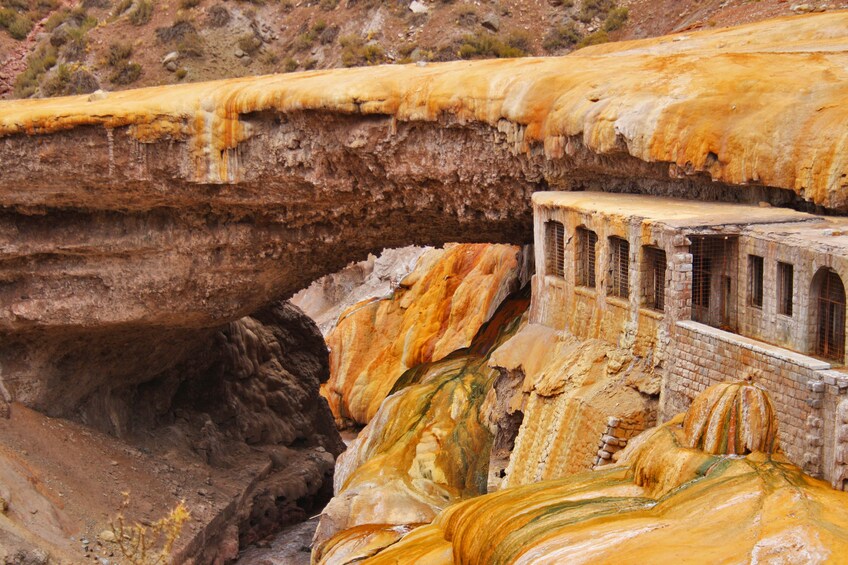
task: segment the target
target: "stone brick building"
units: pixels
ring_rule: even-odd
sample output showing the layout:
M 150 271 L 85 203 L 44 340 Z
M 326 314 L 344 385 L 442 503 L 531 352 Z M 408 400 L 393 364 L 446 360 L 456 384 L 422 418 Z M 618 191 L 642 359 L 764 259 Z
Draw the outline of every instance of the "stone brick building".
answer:
M 666 419 L 686 409 L 695 395 L 716 382 L 749 379 L 769 391 L 779 415 L 781 444 L 788 457 L 813 475 L 824 477 L 841 489 L 848 485 L 848 375 L 845 369 L 846 297 L 843 281 L 848 280 L 848 219 L 817 216 L 780 208 L 679 200 L 649 196 L 586 192 L 544 192 L 533 195 L 537 273 L 533 281 L 532 320 L 586 338 L 599 338 L 631 350 L 635 356 L 651 356 L 661 377 L 660 419 Z

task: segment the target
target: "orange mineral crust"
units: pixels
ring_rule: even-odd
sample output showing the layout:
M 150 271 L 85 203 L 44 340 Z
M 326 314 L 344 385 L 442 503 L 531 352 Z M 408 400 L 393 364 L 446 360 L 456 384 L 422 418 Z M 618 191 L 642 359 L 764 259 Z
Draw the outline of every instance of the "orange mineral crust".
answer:
M 391 297 L 357 304 L 347 310 L 327 338 L 330 353 L 331 378 L 322 389 L 337 420 L 343 423 L 368 423 L 397 381 L 406 370 L 424 363 L 440 360 L 456 350 L 468 347 L 479 329 L 489 319 L 505 297 L 519 287 L 521 270 L 521 251 L 519 247 L 505 245 L 450 245 L 443 249 L 430 251 L 420 258 L 414 271 L 405 278 Z
M 375 67 L 244 78 L 47 100 L 0 102 L 0 135 L 48 133 L 84 125 L 135 126 L 139 141 L 192 137 L 197 181 L 238 181 L 238 168 L 230 165 L 229 151 L 253 135 L 242 115 L 267 110 L 286 113 L 306 110 L 390 116 L 399 121 L 432 121 L 443 119 L 483 123 L 516 133 L 512 137 L 516 152 L 529 152 L 535 146 L 543 147 L 546 157 L 553 160 L 577 151 L 581 144 L 599 154 L 628 154 L 644 161 L 670 163 L 670 176 L 704 172 L 717 181 L 733 184 L 758 184 L 789 189 L 818 204 L 839 208 L 848 204 L 846 141 L 843 131 L 848 123 L 848 110 L 843 103 L 848 93 L 848 11 L 782 18 L 744 26 L 589 47 L 561 57 Z
M 395 543 L 402 533 L 429 522 L 448 504 L 486 493 L 489 457 L 493 437 L 481 415 L 483 402 L 498 372 L 487 365 L 491 353 L 522 327 L 529 300 L 528 292 L 522 292 L 508 297 L 488 322 L 482 326 L 469 347 L 456 351 L 439 361 L 421 364 L 407 371 L 397 383 L 393 392 L 382 404 L 378 412 L 344 454 L 338 458 L 334 476 L 335 496 L 323 511 L 314 540 L 314 560 L 323 564 L 348 563 Z
M 489 564 L 618 563 L 839 563 L 848 555 L 848 495 L 806 475 L 779 454 L 760 451 L 733 455 L 732 437 L 739 432 L 731 421 L 720 422 L 731 404 L 740 409 L 736 414 L 749 437 L 766 439 L 753 445 L 770 448 L 775 422 L 768 417 L 766 394 L 749 385 L 720 385 L 704 391 L 696 421 L 704 417 L 712 423 L 704 432 L 706 445 L 727 445 L 727 450 L 713 455 L 687 446 L 689 430 L 684 431 L 683 414 L 630 442 L 620 465 L 563 479 L 508 489 L 450 506 L 431 525 L 413 531 L 401 541 L 366 562 L 372 564 L 415 562 L 434 564 L 485 563 Z

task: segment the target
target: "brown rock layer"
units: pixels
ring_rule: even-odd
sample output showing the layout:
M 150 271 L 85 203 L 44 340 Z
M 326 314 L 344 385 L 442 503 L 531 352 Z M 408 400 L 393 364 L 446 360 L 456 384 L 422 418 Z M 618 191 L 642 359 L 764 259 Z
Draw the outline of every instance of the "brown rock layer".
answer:
M 108 381 L 142 380 L 173 362 L 201 338 L 184 330 L 203 332 L 240 318 L 379 248 L 473 240 L 522 243 L 530 239 L 530 193 L 540 188 L 586 189 L 683 195 L 692 198 L 796 203 L 802 199 L 840 210 L 846 206 L 843 130 L 848 13 L 834 12 L 695 34 L 594 47 L 560 58 L 384 67 L 251 78 L 114 93 L 100 96 L 0 103 L 0 374 L 8 396 L 57 415 L 73 409 L 73 402 Z M 90 343 L 96 356 L 123 349 L 121 363 L 85 362 L 81 343 Z M 64 394 L 51 393 L 70 373 L 75 384 Z M 797 68 L 816 79 L 798 87 Z M 74 371 L 55 366 L 67 361 Z

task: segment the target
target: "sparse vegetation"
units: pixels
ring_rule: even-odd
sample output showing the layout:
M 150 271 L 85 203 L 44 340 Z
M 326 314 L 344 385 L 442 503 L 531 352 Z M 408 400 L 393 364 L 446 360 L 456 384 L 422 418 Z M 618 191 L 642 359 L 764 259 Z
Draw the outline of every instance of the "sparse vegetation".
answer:
M 50 45 L 38 49 L 38 50 L 28 58 L 26 70 L 16 78 L 15 93 L 16 97 L 26 98 L 31 96 L 37 92 L 40 78 L 46 72 L 55 66 L 57 62 L 57 49 Z
M 299 62 L 290 57 L 285 60 L 283 67 L 286 72 L 291 72 L 296 71 L 299 66 Z
M 175 543 L 179 538 L 186 523 L 191 520 L 191 515 L 184 503 L 180 502 L 167 516 L 147 526 L 137 523 L 131 525 L 127 524 L 123 515 L 119 514 L 110 524 L 111 529 L 115 539 L 114 543 L 122 555 L 133 565 L 162 565 L 169 562 Z M 125 494 L 124 508 L 128 505 L 128 493 Z
M 179 68 L 175 73 L 177 80 L 181 80 L 185 78 L 187 76 L 188 72 L 185 68 Z
M 116 67 L 130 58 L 133 52 L 133 46 L 128 43 L 118 42 L 110 45 L 107 56 L 107 62 L 109 66 Z
M 609 42 L 609 38 L 607 32 L 603 29 L 595 32 L 586 36 L 577 44 L 577 48 L 581 48 L 593 45 L 601 44 Z
M 181 8 L 186 9 L 190 9 L 198 6 L 201 2 L 201 0 L 180 0 L 179 4 Z
M 629 16 L 629 10 L 625 7 L 618 7 L 611 10 L 608 14 L 603 26 L 603 31 L 612 32 L 618 30 L 625 24 Z
M 153 10 L 153 4 L 151 0 L 138 0 L 135 6 L 129 14 L 129 21 L 136 26 L 141 26 L 149 23 L 152 18 Z
M 466 36 L 459 48 L 459 56 L 464 59 L 483 58 L 509 58 L 525 56 L 529 45 L 529 37 L 524 34 L 512 34 L 504 40 L 497 36 L 493 36 L 483 31 L 474 35 Z
M 366 44 L 362 37 L 352 35 L 342 37 L 339 41 L 342 48 L 341 58 L 342 64 L 347 67 L 366 65 L 380 64 L 385 61 L 385 53 L 382 47 L 375 43 L 370 43 Z
M 116 85 L 125 85 L 132 84 L 140 78 L 142 74 L 142 67 L 137 63 L 125 61 L 117 66 L 109 78 L 110 82 Z
M 231 20 L 231 15 L 227 8 L 219 4 L 214 6 L 213 6 L 207 10 L 207 25 L 214 28 L 224 27 Z
M 579 11 L 577 17 L 582 23 L 589 23 L 595 18 L 604 18 L 609 11 L 614 8 L 616 3 L 615 0 L 583 0 Z
M 199 34 L 195 33 L 187 34 L 177 43 L 177 49 L 181 55 L 188 57 L 197 58 L 203 57 L 205 50 L 205 46 L 203 40 Z
M 262 42 L 254 33 L 250 32 L 240 36 L 237 42 L 238 47 L 244 52 L 248 54 L 253 54 L 261 48 Z
M 58 0 L 0 0 L 0 29 L 4 29 L 13 39 L 22 40 L 26 38 L 34 26 L 34 22 L 39 21 L 59 6 Z
M 543 48 L 548 52 L 553 52 L 560 49 L 573 47 L 581 40 L 582 35 L 577 26 L 573 22 L 568 24 L 556 27 L 548 32 L 543 41 Z

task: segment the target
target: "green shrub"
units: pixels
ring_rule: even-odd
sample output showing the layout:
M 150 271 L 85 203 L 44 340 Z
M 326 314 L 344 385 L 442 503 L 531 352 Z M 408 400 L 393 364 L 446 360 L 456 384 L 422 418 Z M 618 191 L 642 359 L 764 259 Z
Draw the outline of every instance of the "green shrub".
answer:
M 123 62 L 112 73 L 109 78 L 110 82 L 116 85 L 126 85 L 131 84 L 140 78 L 143 70 L 140 64 L 132 62 Z
M 339 41 L 342 48 L 341 59 L 344 66 L 349 67 L 370 64 L 378 64 L 385 61 L 385 53 L 382 47 L 377 44 L 366 44 L 361 37 L 353 35 L 341 37 Z
M 76 27 L 68 29 L 67 39 L 63 48 L 63 56 L 68 61 L 79 61 L 84 58 L 88 44 L 88 40 L 86 30 Z
M 119 16 L 123 14 L 133 6 L 133 0 L 119 0 L 115 7 L 113 11 L 113 16 Z
M 0 8 L 0 25 L 3 29 L 7 29 L 11 24 L 17 17 L 17 12 L 11 9 L 7 8 Z
M 615 0 L 583 0 L 579 11 L 577 17 L 582 23 L 589 23 L 596 17 L 604 17 L 611 9 L 615 7 Z
M 177 49 L 182 56 L 197 58 L 202 58 L 205 50 L 205 45 L 200 35 L 196 33 L 192 33 L 190 34 L 186 34 L 177 44 Z
M 625 7 L 619 7 L 611 10 L 607 16 L 607 18 L 603 26 L 603 31 L 612 32 L 618 30 L 625 24 L 629 16 L 629 10 Z
M 87 13 L 86 9 L 80 8 L 76 8 L 69 13 L 67 21 L 83 31 L 87 31 L 95 27 L 98 23 L 97 19 Z
M 15 40 L 24 40 L 32 29 L 34 24 L 28 16 L 20 15 L 14 19 L 14 20 L 8 27 L 8 32 Z
M 546 51 L 551 52 L 564 48 L 572 47 L 580 41 L 582 37 L 581 32 L 573 22 L 565 25 L 559 26 L 549 31 L 543 41 L 543 47 Z
M 603 30 L 599 30 L 595 32 L 584 37 L 577 45 L 578 48 L 581 48 L 593 45 L 602 44 L 608 42 L 609 38 L 607 32 Z
M 180 7 L 184 9 L 190 9 L 198 6 L 201 2 L 201 0 L 180 0 Z
M 248 33 L 241 35 L 237 42 L 238 47 L 247 54 L 252 54 L 259 50 L 262 45 L 262 41 L 253 33 Z
M 45 23 L 45 29 L 49 32 L 53 32 L 56 28 L 67 20 L 71 11 L 63 9 L 55 12 L 49 16 Z
M 178 17 L 171 26 L 158 28 L 154 31 L 158 40 L 164 43 L 169 43 L 181 40 L 190 35 L 197 35 L 197 30 L 189 18 L 183 17 Z
M 515 34 L 510 36 L 504 41 L 497 36 L 493 36 L 487 33 L 480 33 L 466 36 L 459 47 L 459 56 L 464 59 L 481 58 L 512 58 L 526 56 L 529 45 L 529 36 L 522 34 Z
M 129 21 L 136 26 L 141 26 L 149 23 L 152 18 L 153 10 L 153 4 L 151 0 L 138 0 L 134 8 L 129 15 Z
M 128 43 L 117 42 L 110 45 L 107 56 L 107 61 L 110 67 L 116 67 L 130 58 L 133 52 L 133 46 Z
M 49 46 L 39 48 L 27 61 L 27 68 L 16 78 L 15 91 L 16 96 L 23 98 L 31 96 L 37 91 L 40 77 L 48 70 L 54 67 L 57 62 L 57 53 L 55 47 Z
M 207 9 L 207 22 L 210 27 L 217 28 L 225 26 L 231 20 L 231 15 L 227 8 L 219 4 Z
M 182 80 L 183 79 L 187 76 L 188 72 L 185 68 L 179 68 L 175 73 L 175 75 L 178 80 Z
M 290 57 L 285 60 L 283 67 L 285 72 L 291 72 L 296 71 L 299 66 L 299 62 Z
M 62 64 L 57 67 L 52 76 L 45 81 L 42 87 L 43 93 L 48 96 L 56 96 L 89 93 L 98 89 L 99 85 L 96 79 L 90 72 L 83 68 L 69 65 Z

